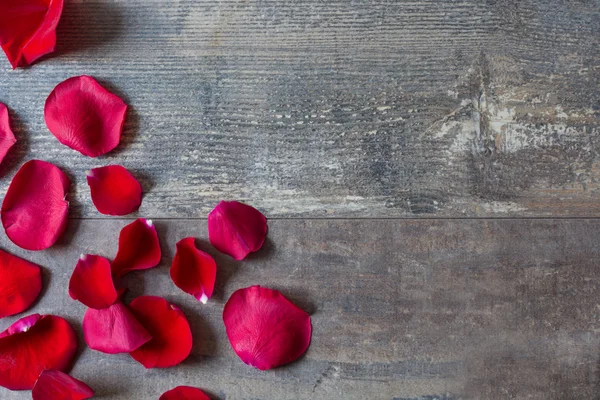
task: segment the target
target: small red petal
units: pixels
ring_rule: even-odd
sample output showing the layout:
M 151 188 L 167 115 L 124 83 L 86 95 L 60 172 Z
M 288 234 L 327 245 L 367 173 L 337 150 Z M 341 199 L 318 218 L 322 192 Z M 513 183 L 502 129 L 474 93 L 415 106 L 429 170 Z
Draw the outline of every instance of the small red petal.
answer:
M 84 315 L 83 324 L 84 339 L 90 348 L 102 352 L 110 354 L 125 353 L 131 352 L 149 341 L 152 337 L 125 305 L 120 302 L 118 302 L 107 308 L 99 310 L 89 308 Z
M 212 295 L 214 288 L 216 277 L 216 264 L 213 258 L 208 254 L 198 249 L 195 245 L 195 240 L 192 236 L 181 240 L 176 245 L 177 251 L 171 266 L 170 273 L 172 279 L 176 286 L 205 304 Z
M 162 298 L 153 296 L 139 296 L 130 303 L 130 307 L 135 316 L 150 333 L 153 338 L 147 343 L 129 354 L 147 368 L 166 368 L 174 366 L 180 363 L 190 354 L 192 347 L 192 337 L 189 324 L 184 314 L 179 308 Z
M 77 300 L 89 307 L 95 309 L 101 309 L 106 308 L 113 304 L 117 299 L 118 295 L 113 282 L 110 262 L 106 259 L 100 256 L 94 255 L 82 255 L 79 260 L 74 270 L 69 283 L 69 294 L 72 299 Z
M 175 388 L 164 393 L 158 400 L 210 400 L 210 398 L 203 392 L 201 390 L 194 387 L 186 386 L 179 386 Z
M 41 272 L 40 267 L 25 260 L 1 250 L 0 251 L 0 318 L 17 314 L 27 309 L 33 303 L 40 293 L 42 286 Z
M 0 163 L 1 163 L 11 148 L 16 142 L 16 139 L 11 129 L 10 124 L 8 109 L 4 104 L 0 103 Z
M 44 110 L 44 115 L 47 127 L 56 138 L 63 144 L 87 156 L 96 157 L 104 154 L 114 149 L 119 143 L 124 122 L 127 106 L 121 99 L 104 88 L 93 78 L 88 76 L 80 76 L 68 79 L 57 86 L 47 98 Z
M 3 225 L 9 239 L 18 246 L 28 250 L 43 250 L 53 245 L 58 239 L 66 228 L 69 203 L 67 199 L 70 181 L 66 174 L 53 164 L 38 160 L 30 160 L 23 165 L 12 180 L 2 205 L 1 216 Z
M 94 396 L 94 391 L 87 385 L 83 382 L 72 377 L 58 370 L 45 370 L 39 376 L 32 390 L 32 400 L 81 400 L 88 399 Z
M 113 274 L 117 276 L 121 276 L 131 271 L 148 269 L 154 267 L 159 264 L 161 257 L 161 251 L 157 233 L 152 221 L 141 218 L 126 226 L 121 230 L 119 238 L 119 245 L 117 254 L 111 265 Z
M 0 336 L 0 385 L 11 390 L 31 390 L 41 372 L 47 369 L 54 369 L 65 371 L 70 367 L 77 348 L 77 339 L 74 331 L 67 321 L 60 317 L 51 315 L 42 316 L 35 314 L 19 320 Z
M 56 43 L 56 29 L 62 13 L 63 5 L 63 0 L 1 0 L 0 5 L 0 44 L 13 68 L 26 66 L 31 64 L 41 57 L 54 51 Z
M 307 350 L 310 343 L 312 329 L 309 315 L 288 300 L 278 291 L 258 286 L 254 286 L 234 292 L 226 304 L 223 313 L 223 318 L 229 340 L 236 353 L 241 359 L 245 363 L 261 370 L 268 370 L 294 361 Z
M 123 216 L 131 213 L 135 211 L 140 207 L 142 198 L 142 188 L 140 184 L 131 174 L 128 170 L 121 166 L 115 165 L 97 168 L 91 170 L 87 177 L 87 181 L 90 188 L 92 201 L 100 213 L 107 215 Z
M 228 202 L 222 200 L 208 216 L 208 226 L 209 240 L 214 247 L 221 252 L 229 255 L 238 260 L 244 259 L 249 253 L 258 251 L 262 246 L 265 240 L 267 233 L 267 222 L 265 216 L 253 207 L 239 202 L 234 201 Z

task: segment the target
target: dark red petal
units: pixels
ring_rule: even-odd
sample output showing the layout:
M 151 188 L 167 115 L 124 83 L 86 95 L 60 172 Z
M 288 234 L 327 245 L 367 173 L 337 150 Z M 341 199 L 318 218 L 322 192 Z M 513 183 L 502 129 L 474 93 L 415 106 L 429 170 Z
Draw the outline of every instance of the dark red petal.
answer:
M 63 0 L 1 0 L 0 5 L 0 44 L 13 68 L 28 66 L 41 57 L 54 51 L 56 43 L 56 29 L 62 13 L 63 5 Z
M 11 148 L 16 142 L 16 139 L 11 129 L 10 124 L 8 109 L 4 104 L 0 103 L 0 163 L 1 163 Z
M 113 215 L 120 216 L 129 214 L 135 211 L 140 207 L 142 198 L 142 188 L 140 184 L 131 174 L 128 170 L 121 166 L 117 165 L 108 166 L 92 169 L 87 176 L 87 181 L 90 188 L 92 201 L 100 213 L 107 215 Z
M 87 156 L 96 157 L 104 154 L 114 149 L 119 143 L 127 109 L 127 105 L 117 96 L 111 93 L 101 86 L 94 78 L 87 76 L 81 76 L 68 79 L 57 86 L 47 98 L 44 111 L 44 115 L 47 127 L 56 138 L 63 144 Z
M 221 252 L 229 255 L 238 260 L 244 259 L 249 253 L 257 251 L 261 248 L 265 240 L 267 233 L 267 224 L 265 216 L 253 207 L 239 202 L 234 201 L 228 202 L 222 200 L 208 216 L 208 226 L 209 240 L 214 247 Z
M 195 240 L 192 236 L 177 242 L 177 251 L 171 266 L 170 273 L 172 279 L 176 286 L 195 297 L 198 300 L 205 304 L 212 295 L 214 288 L 216 277 L 216 264 L 213 258 L 208 254 L 198 249 L 195 245 Z
M 233 292 L 224 309 L 223 318 L 227 335 L 234 350 L 243 362 L 261 370 L 268 370 L 292 362 L 302 355 L 309 347 L 311 336 L 311 323 L 309 315 L 289 301 L 278 291 L 258 286 L 253 286 Z
M 17 321 L 0 336 L 0 385 L 11 390 L 31 390 L 41 372 L 47 369 L 54 369 L 64 371 L 70 368 L 77 348 L 77 339 L 74 331 L 67 321 L 60 317 L 51 315 L 40 316 L 36 314 Z
M 126 226 L 121 230 L 119 238 L 119 245 L 117 254 L 111 265 L 113 274 L 117 276 L 121 276 L 133 270 L 142 270 L 152 268 L 159 264 L 161 257 L 161 251 L 157 233 L 152 221 L 141 218 Z
M 74 270 L 69 283 L 69 294 L 72 299 L 77 300 L 89 307 L 95 309 L 101 309 L 106 308 L 113 304 L 117 299 L 117 293 L 113 281 L 110 262 L 106 259 L 100 256 L 94 255 L 82 255 L 79 260 Z
M 192 337 L 189 324 L 184 314 L 179 308 L 162 298 L 153 296 L 139 296 L 130 303 L 130 308 L 142 325 L 149 331 L 153 338 L 147 343 L 129 354 L 147 368 L 166 368 L 174 366 L 180 363 L 190 354 L 192 347 Z
M 179 386 L 175 388 L 164 393 L 158 400 L 210 400 L 210 398 L 205 394 L 201 390 L 194 387 L 186 386 Z
M 66 228 L 69 203 L 67 199 L 70 181 L 66 174 L 53 164 L 38 160 L 30 160 L 23 165 L 12 180 L 2 205 L 1 213 L 2 223 L 9 239 L 18 246 L 28 250 L 43 250 L 53 245 L 58 239 Z
M 99 310 L 89 308 L 84 315 L 83 324 L 84 339 L 90 348 L 102 352 L 110 354 L 125 353 L 131 352 L 150 340 L 151 336 L 148 332 L 124 304 L 118 302 L 107 308 Z
M 0 318 L 16 314 L 26 310 L 33 303 L 40 293 L 42 286 L 41 272 L 40 267 L 25 260 L 1 250 L 0 251 Z
M 94 391 L 87 385 L 83 382 L 76 379 L 58 370 L 45 370 L 39 376 L 32 390 L 32 400 L 81 400 L 88 399 L 94 396 Z

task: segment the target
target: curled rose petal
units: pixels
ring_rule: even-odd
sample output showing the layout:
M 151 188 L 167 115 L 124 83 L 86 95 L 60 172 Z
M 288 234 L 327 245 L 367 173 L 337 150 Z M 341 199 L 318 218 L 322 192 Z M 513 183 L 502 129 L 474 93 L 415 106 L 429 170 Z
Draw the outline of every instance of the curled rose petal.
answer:
M 63 5 L 63 0 L 1 0 L 0 5 L 0 44 L 13 68 L 26 66 L 31 64 L 41 57 L 54 51 L 56 43 L 56 29 L 62 13 Z
M 90 188 L 92 201 L 100 213 L 107 215 L 123 216 L 131 213 L 135 211 L 140 207 L 142 198 L 142 188 L 140 184 L 131 174 L 128 170 L 121 166 L 117 165 L 108 166 L 92 169 L 87 176 L 87 181 Z
M 236 353 L 244 363 L 262 370 L 268 370 L 294 361 L 307 350 L 310 343 L 312 329 L 309 315 L 288 300 L 278 291 L 258 286 L 253 286 L 248 288 L 237 290 L 226 303 L 223 313 L 223 318 L 229 340 Z
M 130 303 L 130 308 L 136 317 L 152 336 L 152 340 L 129 354 L 147 368 L 166 368 L 174 366 L 180 363 L 190 354 L 192 347 L 192 337 L 189 324 L 184 314 L 179 308 L 162 298 L 153 296 L 139 296 Z
M 119 245 L 117 254 L 111 265 L 113 274 L 117 276 L 121 276 L 133 270 L 142 270 L 152 268 L 159 264 L 161 257 L 161 251 L 158 236 L 155 228 L 151 220 L 142 219 L 137 220 L 123 228 L 120 233 L 119 240 Z
M 30 160 L 23 165 L 12 180 L 2 205 L 1 213 L 2 223 L 7 235 L 11 241 L 20 247 L 29 250 L 43 250 L 53 245 L 64 231 L 66 227 L 69 203 L 67 199 L 70 183 L 69 178 L 56 166 L 48 162 L 37 160 Z
M 72 299 L 77 300 L 89 307 L 95 309 L 101 309 L 106 308 L 113 304 L 117 299 L 118 295 L 113 282 L 110 262 L 105 258 L 95 255 L 82 255 L 79 260 L 74 270 L 69 283 L 69 294 Z
M 258 251 L 262 246 L 265 240 L 267 233 L 267 222 L 265 216 L 253 207 L 239 202 L 234 201 L 228 202 L 222 200 L 208 216 L 208 226 L 209 240 L 214 247 L 221 252 L 229 255 L 237 260 L 243 260 L 249 253 Z
M 83 324 L 84 339 L 90 348 L 102 352 L 110 354 L 125 353 L 131 352 L 150 340 L 151 336 L 148 332 L 124 304 L 118 302 L 107 308 L 98 310 L 89 308 L 84 315 Z
M 72 377 L 58 370 L 45 370 L 39 376 L 32 390 L 32 400 L 81 400 L 88 399 L 94 396 L 94 391 L 87 385 L 83 382 Z
M 33 303 L 40 293 L 42 286 L 41 272 L 40 267 L 21 258 L 0 250 L 0 318 L 20 313 L 28 308 Z
M 2 162 L 10 149 L 16 143 L 16 139 L 11 129 L 10 124 L 8 109 L 4 104 L 0 103 L 0 163 Z
M 117 96 L 111 93 L 101 86 L 94 78 L 87 76 L 80 76 L 68 79 L 57 86 L 47 98 L 44 110 L 46 124 L 51 133 L 63 144 L 87 156 L 96 157 L 104 154 L 114 149 L 119 143 L 127 109 L 127 105 Z
M 216 277 L 216 264 L 213 258 L 208 254 L 198 249 L 195 245 L 195 240 L 192 236 L 181 240 L 176 245 L 177 251 L 171 266 L 170 273 L 172 279 L 176 286 L 195 297 L 199 301 L 205 304 L 212 295 L 214 288 Z
M 179 386 L 175 388 L 164 393 L 158 400 L 210 400 L 210 398 L 203 392 L 201 390 L 194 387 L 186 386 Z
M 64 371 L 70 368 L 77 346 L 77 339 L 74 331 L 67 321 L 60 317 L 51 315 L 42 316 L 35 314 L 18 321 L 0 335 L 0 385 L 11 390 L 31 390 L 41 372 L 47 369 L 54 369 Z

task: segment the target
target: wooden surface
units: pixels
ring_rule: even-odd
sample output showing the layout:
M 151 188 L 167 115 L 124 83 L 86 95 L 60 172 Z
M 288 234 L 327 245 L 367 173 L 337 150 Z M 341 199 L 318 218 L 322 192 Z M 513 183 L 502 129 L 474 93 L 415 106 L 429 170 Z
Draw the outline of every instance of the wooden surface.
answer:
M 99 398 L 152 400 L 175 385 L 198 385 L 218 399 L 275 400 L 332 399 L 450 400 L 467 399 L 598 399 L 600 391 L 600 118 L 600 2 L 596 0 L 107 0 L 66 0 L 56 53 L 31 68 L 11 71 L 7 61 L 0 60 L 0 102 L 8 104 L 19 143 L 0 168 L 0 197 L 23 161 L 37 157 L 60 165 L 72 178 L 70 229 L 58 245 L 39 253 L 19 250 L 0 233 L 0 246 L 44 266 L 45 292 L 31 312 L 65 315 L 79 331 L 84 307 L 68 298 L 66 285 L 79 253 L 115 254 L 119 229 L 131 220 L 106 218 L 93 209 L 84 171 L 101 165 L 123 164 L 143 182 L 145 197 L 138 215 L 156 220 L 164 252 L 160 268 L 128 276 L 129 299 L 142 294 L 162 295 L 181 306 L 190 319 L 195 340 L 193 354 L 183 365 L 167 370 L 145 370 L 126 355 L 106 355 L 86 349 L 81 339 L 81 354 L 72 374 L 95 388 Z M 221 319 L 223 304 L 234 289 L 257 284 L 276 288 L 313 315 L 314 336 L 309 352 L 298 363 L 263 373 L 241 364 L 226 339 Z M 218 293 L 205 307 L 174 287 L 167 274 L 176 241 L 187 236 L 197 236 L 206 250 L 206 215 L 220 199 L 244 200 L 262 210 L 269 219 L 269 239 L 262 252 L 241 263 L 218 254 Z M 44 126 L 43 103 L 54 86 L 70 76 L 92 75 L 130 104 L 121 146 L 105 157 L 90 159 L 60 145 Z M 0 399 L 28 399 L 31 394 L 0 390 Z M 16 319 L 6 318 L 0 329 Z

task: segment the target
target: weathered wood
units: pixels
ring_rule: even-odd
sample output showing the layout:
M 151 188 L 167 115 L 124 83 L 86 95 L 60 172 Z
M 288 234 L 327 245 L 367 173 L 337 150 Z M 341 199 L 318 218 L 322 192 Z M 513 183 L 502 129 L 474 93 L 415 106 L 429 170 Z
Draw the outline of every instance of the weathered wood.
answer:
M 90 383 L 103 399 L 157 399 L 161 392 L 181 383 L 203 387 L 220 399 L 300 400 L 305 399 L 596 399 L 600 387 L 599 358 L 600 334 L 600 274 L 598 269 L 600 220 L 404 220 L 337 220 L 279 220 L 270 222 L 270 238 L 263 251 L 240 263 L 216 253 L 219 269 L 216 295 L 205 307 L 171 283 L 168 272 L 176 241 L 186 236 L 206 237 L 205 221 L 156 221 L 165 256 L 160 267 L 127 276 L 128 300 L 143 293 L 163 296 L 180 305 L 190 319 L 195 340 L 193 354 L 183 365 L 167 370 L 146 370 L 126 355 L 111 356 L 84 349 L 72 374 Z M 224 302 L 235 289 L 255 284 L 277 288 L 311 314 L 315 333 L 307 355 L 290 366 L 264 373 L 246 366 L 236 357 L 227 341 L 221 319 Z M 67 296 L 67 283 L 79 253 L 94 252 L 111 258 L 116 252 L 118 231 L 128 220 L 73 221 L 69 227 L 70 237 L 48 251 L 33 253 L 19 250 L 2 238 L 0 245 L 44 266 L 45 293 L 31 312 L 56 313 L 67 317 L 78 329 L 85 308 Z M 27 399 L 29 394 L 0 390 L 1 399 Z M 2 320 L 2 329 L 16 318 Z
M 96 217 L 84 179 L 86 168 L 119 162 L 136 171 L 148 191 L 140 214 L 150 217 L 204 217 L 220 198 L 246 199 L 272 216 L 569 216 L 600 216 L 599 159 L 600 4 L 594 0 L 447 0 L 443 1 L 363 0 L 261 0 L 257 1 L 157 0 L 67 0 L 57 54 L 29 69 L 12 71 L 4 60 L 0 73 L 0 100 L 10 106 L 20 143 L 0 186 L 1 195 L 20 162 L 37 157 L 56 162 L 76 177 L 78 187 L 74 191 L 74 216 Z M 121 148 L 109 156 L 93 161 L 59 144 L 45 128 L 42 111 L 45 98 L 58 82 L 76 74 L 92 74 L 126 99 L 131 108 Z

